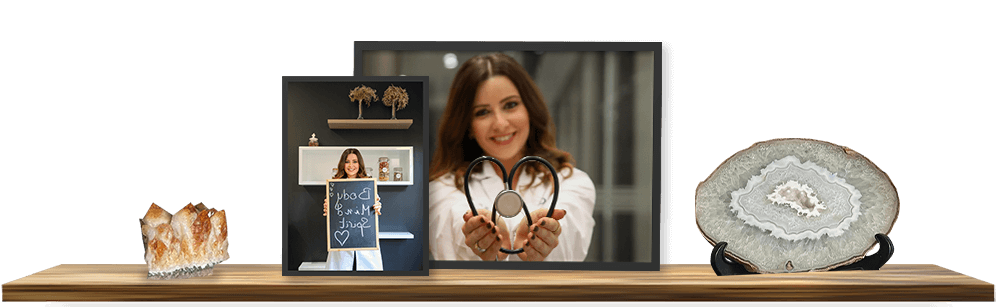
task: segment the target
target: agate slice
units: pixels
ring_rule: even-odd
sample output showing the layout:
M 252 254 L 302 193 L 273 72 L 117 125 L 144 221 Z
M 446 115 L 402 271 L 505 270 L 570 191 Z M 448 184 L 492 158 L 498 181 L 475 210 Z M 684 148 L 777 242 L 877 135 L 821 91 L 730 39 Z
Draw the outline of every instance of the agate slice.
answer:
M 827 142 L 805 139 L 777 139 L 758 143 L 733 155 L 725 161 L 704 181 L 697 187 L 695 204 L 696 220 L 701 232 L 710 243 L 727 242 L 726 256 L 743 264 L 751 271 L 762 273 L 825 271 L 858 261 L 876 245 L 876 233 L 889 233 L 898 215 L 899 203 L 896 190 L 887 175 L 870 161 L 855 151 Z

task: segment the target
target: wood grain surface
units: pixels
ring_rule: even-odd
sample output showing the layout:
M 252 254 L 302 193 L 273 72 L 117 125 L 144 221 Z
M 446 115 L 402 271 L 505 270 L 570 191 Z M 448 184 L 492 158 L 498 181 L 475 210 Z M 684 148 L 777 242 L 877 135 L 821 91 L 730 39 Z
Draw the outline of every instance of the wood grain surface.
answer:
M 517 272 L 485 270 L 431 270 L 428 276 L 282 276 L 280 265 L 219 264 L 211 276 L 179 280 L 148 280 L 145 265 L 60 265 L 2 285 L 4 301 L 511 301 L 779 301 L 786 300 L 809 301 L 994 301 L 994 285 L 933 265 L 888 264 L 881 271 L 860 271 L 753 275 L 717 277 L 709 265 L 662 265 L 659 272 L 605 271 L 521 271 Z

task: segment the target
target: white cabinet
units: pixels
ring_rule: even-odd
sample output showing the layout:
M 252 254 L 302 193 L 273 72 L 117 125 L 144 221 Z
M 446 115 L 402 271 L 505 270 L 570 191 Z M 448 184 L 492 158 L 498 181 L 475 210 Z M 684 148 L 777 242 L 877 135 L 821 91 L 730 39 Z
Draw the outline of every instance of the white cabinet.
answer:
M 401 185 L 413 185 L 413 146 L 399 146 L 395 147 L 387 146 L 378 147 L 372 146 L 300 146 L 298 160 L 298 185 L 325 185 L 327 180 L 334 175 L 333 170 L 337 165 L 344 150 L 348 148 L 355 148 L 360 151 L 365 167 L 369 169 L 368 174 L 373 178 L 379 178 L 379 158 L 388 158 L 389 181 L 378 181 L 378 186 Z M 401 167 L 401 178 L 394 180 L 395 172 L 397 167 Z

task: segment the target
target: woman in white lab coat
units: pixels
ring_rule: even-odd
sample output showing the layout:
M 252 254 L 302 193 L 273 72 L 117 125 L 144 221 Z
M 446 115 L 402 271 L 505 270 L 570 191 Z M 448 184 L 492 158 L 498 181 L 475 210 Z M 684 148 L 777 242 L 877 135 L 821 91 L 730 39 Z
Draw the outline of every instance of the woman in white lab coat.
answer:
M 595 222 L 592 216 L 595 203 L 595 187 L 586 173 L 574 167 L 571 155 L 555 147 L 555 134 L 553 122 L 540 91 L 523 68 L 511 57 L 501 54 L 489 54 L 474 57 L 465 62 L 458 71 L 451 86 L 447 104 L 438 129 L 437 145 L 430 168 L 429 205 L 430 248 L 435 260 L 470 260 L 581 261 L 585 259 L 591 240 Z M 469 188 L 478 216 L 472 216 L 464 191 L 464 176 L 471 161 L 483 155 L 495 157 L 509 170 L 517 161 L 526 156 L 541 156 L 556 168 L 561 188 L 553 217 L 546 217 L 553 192 L 552 176 L 546 167 L 536 162 L 524 163 L 513 175 L 513 188 L 520 193 L 530 212 L 533 224 L 528 226 L 522 212 L 518 221 L 499 218 L 494 224 L 491 219 L 491 207 L 496 196 L 504 187 L 499 168 L 488 161 L 478 164 L 470 176 Z M 499 251 L 500 247 L 511 249 L 523 248 L 524 252 L 510 256 Z
M 330 270 L 353 270 L 353 266 L 355 259 L 357 263 L 356 268 L 359 271 L 383 271 L 383 267 L 382 256 L 380 250 L 361 250 L 357 251 L 329 251 L 328 263 Z M 370 178 L 366 171 L 362 155 L 357 148 L 348 148 L 341 154 L 341 158 L 338 164 L 338 170 L 332 179 L 355 178 Z M 376 195 L 374 208 L 377 215 L 381 215 L 380 209 L 381 209 L 380 197 Z M 324 203 L 323 217 L 328 214 L 328 198 Z

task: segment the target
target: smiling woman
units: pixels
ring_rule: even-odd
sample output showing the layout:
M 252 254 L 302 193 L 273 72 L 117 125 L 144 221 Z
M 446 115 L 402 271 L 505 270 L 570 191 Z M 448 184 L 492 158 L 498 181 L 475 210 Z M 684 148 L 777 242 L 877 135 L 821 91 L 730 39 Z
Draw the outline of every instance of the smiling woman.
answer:
M 383 271 L 383 265 L 382 256 L 380 250 L 360 250 L 356 251 L 329 251 L 328 261 L 333 269 L 338 270 L 352 270 L 356 259 L 356 266 L 357 270 L 374 271 Z M 338 163 L 338 171 L 333 177 L 333 179 L 370 178 L 366 171 L 363 158 L 359 150 L 355 148 L 348 148 L 344 150 Z M 368 228 L 371 226 L 365 223 L 359 224 L 351 224 L 347 225 L 341 223 L 340 228 Z M 376 199 L 374 209 L 378 215 L 381 215 L 380 208 L 381 210 L 380 196 L 375 196 Z M 323 205 L 323 216 L 329 215 L 329 203 L 326 199 Z M 341 216 L 345 214 L 350 215 L 350 211 L 340 211 L 340 208 L 334 206 L 334 213 Z M 362 192 L 361 194 L 337 195 L 338 197 L 353 198 L 364 197 Z M 354 212 L 357 214 L 366 214 L 370 212 Z M 369 193 L 369 189 L 364 191 Z M 338 201 L 336 206 L 339 206 Z
M 363 158 L 359 150 L 355 148 L 348 148 L 341 154 L 341 158 L 338 164 L 338 172 L 334 174 L 333 179 L 354 178 L 367 178 L 371 176 L 367 174 Z
M 516 88 L 507 76 L 497 76 L 487 80 L 480 85 L 476 95 L 473 110 L 474 118 L 472 122 L 472 136 L 483 151 L 498 159 L 505 165 L 512 165 L 523 156 L 526 141 L 530 128 L 528 111 L 523 105 Z
M 447 104 L 438 129 L 438 141 L 430 169 L 430 248 L 435 260 L 474 260 L 581 261 L 586 258 L 595 223 L 592 216 L 595 200 L 595 189 L 592 181 L 586 173 L 574 167 L 572 155 L 556 147 L 553 121 L 539 89 L 524 69 L 512 58 L 503 54 L 486 54 L 471 58 L 460 67 L 451 86 Z M 504 186 L 499 166 L 484 167 L 480 165 L 473 169 L 469 181 L 469 192 L 479 215 L 472 216 L 463 188 L 465 172 L 472 160 L 484 155 L 495 157 L 508 168 L 525 156 L 539 156 L 551 162 L 556 168 L 561 187 L 557 211 L 550 217 L 546 217 L 548 201 L 552 199 L 553 177 L 540 163 L 524 164 L 512 178 L 512 189 L 518 190 L 530 211 L 533 224 L 527 225 L 526 219 L 521 219 L 511 233 L 506 219 L 492 220 L 488 208 Z M 524 252 L 512 257 L 499 252 L 500 248 L 523 248 Z

